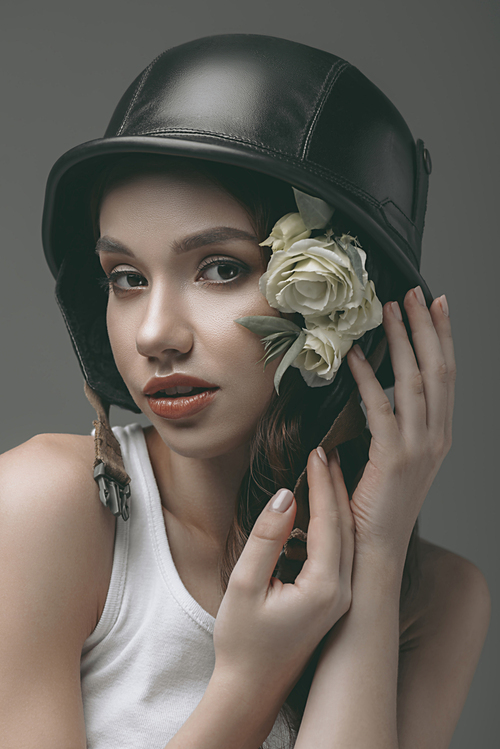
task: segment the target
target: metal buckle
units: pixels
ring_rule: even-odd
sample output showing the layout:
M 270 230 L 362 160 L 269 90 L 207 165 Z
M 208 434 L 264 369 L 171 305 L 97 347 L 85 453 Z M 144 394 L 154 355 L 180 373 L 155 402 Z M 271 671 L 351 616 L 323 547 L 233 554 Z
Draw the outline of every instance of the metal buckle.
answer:
M 101 462 L 94 468 L 94 478 L 98 485 L 100 499 L 103 505 L 109 508 L 113 515 L 118 516 L 120 514 L 125 522 L 129 517 L 129 509 L 127 500 L 130 496 L 130 484 L 123 485 L 118 482 L 107 473 L 105 464 Z

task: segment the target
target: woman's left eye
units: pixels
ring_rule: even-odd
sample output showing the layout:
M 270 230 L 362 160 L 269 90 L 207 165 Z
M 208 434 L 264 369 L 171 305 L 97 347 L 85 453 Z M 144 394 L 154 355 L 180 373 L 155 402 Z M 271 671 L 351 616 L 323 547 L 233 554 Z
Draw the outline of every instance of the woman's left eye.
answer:
M 245 269 L 237 263 L 226 260 L 217 260 L 219 261 L 212 262 L 202 267 L 200 273 L 200 278 L 215 283 L 224 283 L 229 282 L 237 278 L 243 273 Z

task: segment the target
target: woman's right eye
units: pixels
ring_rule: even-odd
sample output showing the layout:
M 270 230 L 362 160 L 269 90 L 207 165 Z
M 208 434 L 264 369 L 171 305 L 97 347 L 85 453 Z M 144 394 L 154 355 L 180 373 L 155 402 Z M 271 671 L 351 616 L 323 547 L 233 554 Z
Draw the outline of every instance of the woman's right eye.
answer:
M 129 270 L 122 270 L 120 271 L 112 271 L 107 277 L 109 287 L 119 291 L 128 291 L 134 288 L 147 286 L 147 281 L 140 273 Z

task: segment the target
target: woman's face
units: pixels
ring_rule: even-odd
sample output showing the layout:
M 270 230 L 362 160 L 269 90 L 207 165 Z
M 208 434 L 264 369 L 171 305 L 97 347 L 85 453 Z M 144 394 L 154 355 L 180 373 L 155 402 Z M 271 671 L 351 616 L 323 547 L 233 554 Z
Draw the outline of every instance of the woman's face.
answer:
M 277 359 L 263 371 L 263 348 L 259 337 L 235 322 L 237 318 L 253 315 L 279 315 L 259 292 L 258 281 L 265 269 L 253 226 L 245 209 L 228 193 L 201 175 L 187 171 L 182 173 L 155 173 L 135 176 L 115 186 L 105 195 L 100 212 L 100 237 L 97 247 L 105 274 L 111 276 L 107 318 L 108 332 L 117 367 L 135 402 L 151 421 L 167 445 L 177 453 L 190 457 L 211 458 L 248 446 L 259 419 L 271 400 Z M 180 387 L 185 393 L 175 394 L 170 389 Z M 186 390 L 198 384 L 191 396 Z

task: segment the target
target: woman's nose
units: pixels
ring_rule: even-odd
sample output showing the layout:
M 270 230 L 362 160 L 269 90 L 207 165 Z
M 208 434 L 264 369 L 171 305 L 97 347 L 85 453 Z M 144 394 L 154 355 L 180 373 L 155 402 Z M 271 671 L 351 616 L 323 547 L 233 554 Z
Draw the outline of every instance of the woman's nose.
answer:
M 170 353 L 174 355 L 185 354 L 191 350 L 194 341 L 193 330 L 183 310 L 182 301 L 159 289 L 155 292 L 150 294 L 136 336 L 136 345 L 138 353 L 149 358 L 160 358 Z

